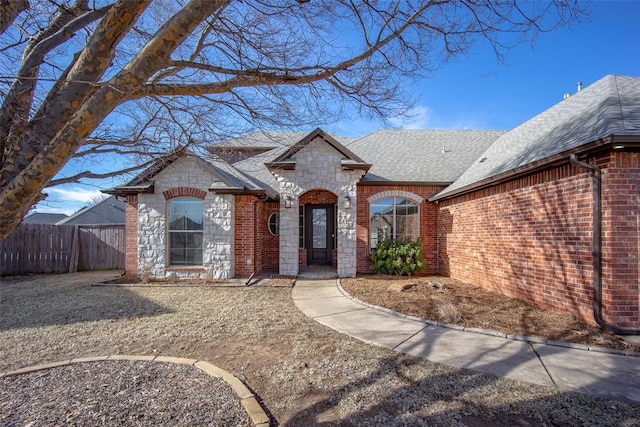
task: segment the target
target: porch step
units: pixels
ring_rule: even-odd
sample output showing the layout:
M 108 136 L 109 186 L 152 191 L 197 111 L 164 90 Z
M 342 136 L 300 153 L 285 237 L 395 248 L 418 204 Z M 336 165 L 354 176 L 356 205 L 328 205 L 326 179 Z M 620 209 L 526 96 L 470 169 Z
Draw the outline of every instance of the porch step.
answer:
M 305 267 L 301 267 L 296 279 L 309 280 L 316 280 L 337 279 L 338 277 L 337 272 L 335 267 L 329 266 L 307 266 Z

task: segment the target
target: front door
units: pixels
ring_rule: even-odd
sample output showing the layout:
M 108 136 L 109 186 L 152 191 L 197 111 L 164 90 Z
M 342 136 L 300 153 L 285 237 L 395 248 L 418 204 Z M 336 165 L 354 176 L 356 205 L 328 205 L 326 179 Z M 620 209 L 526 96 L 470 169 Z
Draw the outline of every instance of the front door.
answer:
M 305 226 L 305 237 L 307 253 L 307 265 L 331 265 L 334 239 L 334 220 L 335 218 L 333 205 L 305 205 L 305 217 L 306 221 Z

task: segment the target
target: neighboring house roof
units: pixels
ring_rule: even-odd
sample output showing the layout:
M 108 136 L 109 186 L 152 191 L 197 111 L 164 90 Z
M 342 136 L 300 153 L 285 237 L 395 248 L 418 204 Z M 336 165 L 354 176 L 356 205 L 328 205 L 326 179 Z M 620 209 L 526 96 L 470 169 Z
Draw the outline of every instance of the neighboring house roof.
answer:
M 68 217 L 67 217 L 56 223 L 59 224 L 76 224 L 83 225 L 94 224 L 98 225 L 115 224 L 125 224 L 125 202 L 117 199 L 112 196 L 90 206 L 85 207 Z
M 23 219 L 22 223 L 31 224 L 54 224 L 68 216 L 64 214 L 46 213 L 37 213 L 37 212 L 28 216 Z
M 451 185 L 430 200 L 436 200 L 460 194 L 492 183 L 501 178 L 507 178 L 519 172 L 527 172 L 543 166 L 549 166 L 549 162 L 560 157 L 566 163 L 570 153 L 586 152 L 613 142 L 613 140 L 605 141 L 605 138 L 617 136 L 640 136 L 640 78 L 623 76 L 608 75 L 572 96 L 564 100 L 500 137 Z
M 485 130 L 379 130 L 349 143 L 347 147 L 373 166 L 360 182 L 415 182 L 448 185 L 461 175 L 478 156 L 507 131 Z

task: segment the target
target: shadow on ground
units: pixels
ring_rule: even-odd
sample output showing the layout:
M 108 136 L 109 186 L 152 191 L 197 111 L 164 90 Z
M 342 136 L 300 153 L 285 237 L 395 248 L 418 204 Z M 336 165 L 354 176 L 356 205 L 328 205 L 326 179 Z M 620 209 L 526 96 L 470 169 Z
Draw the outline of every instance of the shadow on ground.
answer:
M 26 277 L 22 280 L 8 280 L 0 284 L 0 330 L 49 326 L 113 319 L 145 317 L 171 313 L 168 308 L 146 299 L 126 288 L 112 287 L 93 287 L 88 282 L 86 273 L 54 275 L 31 278 Z M 95 281 L 101 280 L 106 274 L 95 273 Z
M 569 392 L 547 393 L 542 386 L 538 397 L 535 393 L 523 399 L 518 392 L 518 383 L 490 375 L 463 369 L 431 375 L 416 375 L 419 359 L 410 356 L 399 354 L 379 360 L 378 368 L 368 375 L 334 390 L 323 398 L 301 409 L 280 425 L 289 427 L 296 426 L 327 426 L 331 425 L 348 426 L 371 425 L 402 426 L 411 425 L 446 426 L 451 425 L 472 426 L 532 426 L 543 425 L 566 426 L 599 425 L 638 425 L 640 421 L 640 406 Z M 365 398 L 373 390 L 367 390 L 373 384 L 383 381 L 385 377 L 396 377 L 399 386 L 380 391 L 386 396 L 369 399 Z M 497 391 L 499 395 L 490 396 Z

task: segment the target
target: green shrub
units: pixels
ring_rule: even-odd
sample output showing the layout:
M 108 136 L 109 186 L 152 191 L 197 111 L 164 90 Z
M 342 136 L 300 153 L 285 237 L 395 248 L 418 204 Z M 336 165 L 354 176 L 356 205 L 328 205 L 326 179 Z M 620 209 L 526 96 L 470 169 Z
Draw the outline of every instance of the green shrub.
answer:
M 425 262 L 420 238 L 417 242 L 403 242 L 386 239 L 377 244 L 371 254 L 373 265 L 373 270 L 378 273 L 397 275 L 412 275 L 421 272 L 425 267 Z

